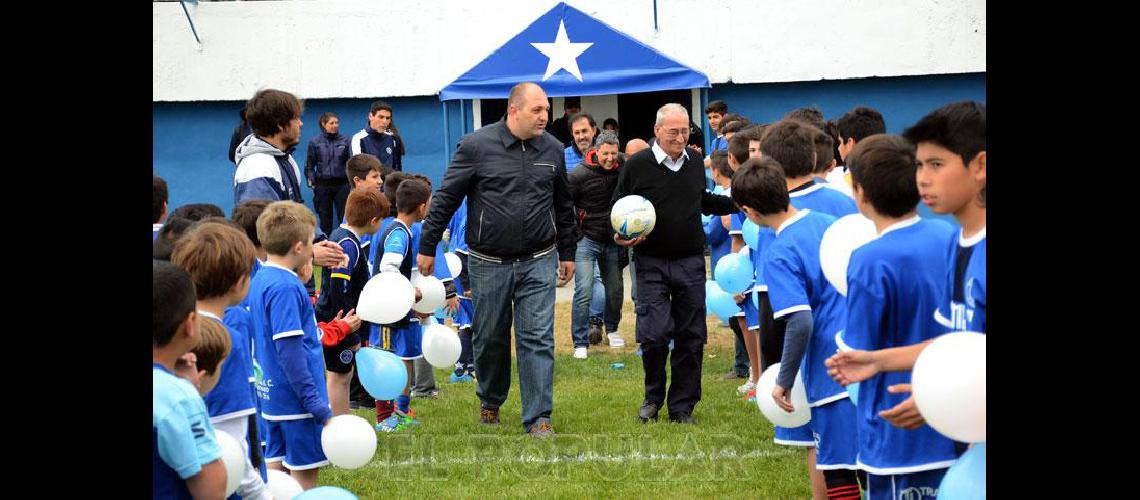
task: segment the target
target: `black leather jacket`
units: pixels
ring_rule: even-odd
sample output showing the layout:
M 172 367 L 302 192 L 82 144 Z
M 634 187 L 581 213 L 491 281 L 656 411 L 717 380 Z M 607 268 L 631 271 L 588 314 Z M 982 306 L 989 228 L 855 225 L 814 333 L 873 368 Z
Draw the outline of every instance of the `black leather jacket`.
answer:
M 570 195 L 577 210 L 577 216 L 581 232 L 593 240 L 602 243 L 612 243 L 613 230 L 610 221 L 610 213 L 612 206 L 612 196 L 617 183 L 620 166 L 611 170 L 604 170 L 597 162 L 596 149 L 589 149 L 586 154 L 584 160 L 569 173 L 568 178 Z

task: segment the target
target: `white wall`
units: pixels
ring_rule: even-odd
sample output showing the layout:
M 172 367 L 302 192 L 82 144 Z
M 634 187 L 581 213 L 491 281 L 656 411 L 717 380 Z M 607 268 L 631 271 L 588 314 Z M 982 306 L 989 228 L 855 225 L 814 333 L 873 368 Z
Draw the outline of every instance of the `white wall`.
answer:
M 203 44 L 198 48 L 179 2 L 152 2 L 153 101 L 244 100 L 263 87 L 283 88 L 306 98 L 433 95 L 557 4 L 557 0 L 516 1 L 512 0 L 443 0 L 428 2 L 405 0 L 292 0 L 248 2 L 207 2 L 188 6 Z M 680 61 L 708 74 L 711 83 L 753 83 L 972 72 L 986 71 L 986 1 L 797 0 L 657 0 L 659 32 L 653 32 L 653 1 L 571 0 L 567 3 Z

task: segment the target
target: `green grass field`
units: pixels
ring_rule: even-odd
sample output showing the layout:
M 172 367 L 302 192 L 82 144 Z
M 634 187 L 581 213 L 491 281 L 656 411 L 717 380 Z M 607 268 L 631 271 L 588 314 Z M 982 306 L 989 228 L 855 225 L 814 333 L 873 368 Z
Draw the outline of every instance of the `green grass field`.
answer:
M 489 497 L 598 498 L 664 497 L 669 498 L 811 498 L 804 450 L 774 445 L 772 427 L 755 406 L 742 400 L 734 391 L 741 381 L 721 379 L 730 369 L 733 356 L 733 332 L 710 321 L 709 342 L 705 351 L 702 400 L 695 410 L 696 426 L 667 423 L 663 408 L 660 423 L 641 424 L 636 417 L 643 395 L 643 373 L 633 338 L 633 304 L 626 301 L 621 329 L 629 347 L 614 350 L 604 345 L 591 349 L 587 361 L 571 358 L 569 303 L 556 304 L 556 347 L 553 425 L 558 436 L 544 440 L 523 435 L 516 368 L 508 402 L 502 407 L 499 427 L 478 424 L 479 403 L 472 384 L 448 384 L 448 370 L 435 371 L 441 393 L 438 399 L 414 399 L 412 404 L 422 424 L 411 433 L 380 436 L 374 461 L 355 471 L 328 467 L 321 471 L 320 484 L 342 486 L 363 498 L 485 498 Z M 353 411 L 372 422 L 373 412 Z M 625 363 L 625 370 L 610 369 L 613 362 Z

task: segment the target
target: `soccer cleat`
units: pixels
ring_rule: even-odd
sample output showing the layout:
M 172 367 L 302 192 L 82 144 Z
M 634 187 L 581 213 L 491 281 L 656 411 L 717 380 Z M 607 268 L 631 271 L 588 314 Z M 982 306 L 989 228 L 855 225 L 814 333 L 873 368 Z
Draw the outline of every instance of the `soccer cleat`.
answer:
M 587 347 L 574 347 L 573 357 L 577 359 L 587 359 Z
M 394 413 L 392 415 L 375 425 L 375 429 L 380 432 L 389 433 L 394 433 L 408 430 L 409 428 L 406 423 L 402 421 L 401 416 Z
M 737 392 L 741 395 L 746 395 L 750 391 L 754 391 L 756 387 L 755 382 L 749 380 L 737 388 Z

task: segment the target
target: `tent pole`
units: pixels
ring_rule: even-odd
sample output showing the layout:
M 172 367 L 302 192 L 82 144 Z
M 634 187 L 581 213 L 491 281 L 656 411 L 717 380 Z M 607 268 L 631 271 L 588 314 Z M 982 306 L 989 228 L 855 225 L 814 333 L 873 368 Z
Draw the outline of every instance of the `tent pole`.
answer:
M 441 101 L 442 106 L 443 124 L 443 149 L 445 157 L 445 161 L 449 161 L 451 155 L 449 149 L 450 137 L 448 113 L 447 105 L 447 101 Z
M 710 129 L 711 125 L 708 121 L 707 115 L 704 111 L 708 105 L 709 101 L 708 96 L 708 89 L 704 88 L 700 88 L 700 108 L 698 111 L 702 116 L 703 130 L 706 131 L 706 139 L 705 147 L 706 155 L 711 154 L 710 147 L 711 149 L 712 140 L 715 139 L 715 132 Z

